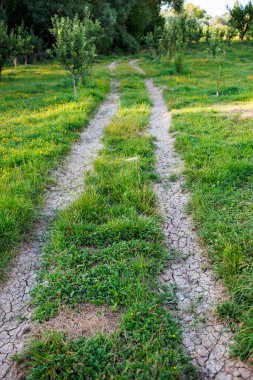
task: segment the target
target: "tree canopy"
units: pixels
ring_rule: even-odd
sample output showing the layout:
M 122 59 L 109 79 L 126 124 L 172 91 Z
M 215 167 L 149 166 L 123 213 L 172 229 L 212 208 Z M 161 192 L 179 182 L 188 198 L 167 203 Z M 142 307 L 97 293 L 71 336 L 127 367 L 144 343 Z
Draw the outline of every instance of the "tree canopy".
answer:
M 239 34 L 240 40 L 243 40 L 247 32 L 249 31 L 253 21 L 253 6 L 251 1 L 250 1 L 244 6 L 237 1 L 236 2 L 233 8 L 229 10 L 230 14 L 230 21 L 229 21 L 231 26 L 238 30 Z
M 185 10 L 187 15 L 191 17 L 196 17 L 198 19 L 202 19 L 206 17 L 207 16 L 207 12 L 203 9 L 198 6 L 197 6 L 192 3 L 187 3 L 185 6 Z
M 53 39 L 48 30 L 52 27 L 52 18 L 56 15 L 60 17 L 67 17 L 74 18 L 77 14 L 80 20 L 86 15 L 88 8 L 94 21 L 98 19 L 105 31 L 103 40 L 100 47 L 104 52 L 108 52 L 114 48 L 129 49 L 137 48 L 142 39 L 143 35 L 152 30 L 161 23 L 160 12 L 161 5 L 169 5 L 179 12 L 183 5 L 183 0 L 145 0 L 141 1 L 137 0 L 55 0 L 51 1 L 45 0 L 8 0 L 1 0 L 0 5 L 0 18 L 4 18 L 8 25 L 9 29 L 16 27 L 23 21 L 25 26 L 30 29 L 34 30 L 35 34 L 42 38 L 47 45 L 51 45 Z

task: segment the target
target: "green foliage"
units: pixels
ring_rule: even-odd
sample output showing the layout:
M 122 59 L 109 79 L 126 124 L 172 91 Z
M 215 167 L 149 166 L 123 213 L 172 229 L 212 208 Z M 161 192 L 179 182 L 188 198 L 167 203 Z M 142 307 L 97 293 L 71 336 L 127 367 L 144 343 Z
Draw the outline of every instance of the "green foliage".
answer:
M 29 55 L 35 52 L 39 47 L 40 43 L 40 39 L 31 31 L 29 31 L 25 28 L 23 22 L 21 25 L 11 31 L 10 36 L 11 43 L 12 47 L 11 52 L 11 56 L 14 61 L 14 65 L 16 70 L 17 62 L 18 58 L 24 57 L 25 59 L 25 64 L 27 65 L 27 61 L 28 55 Z
M 176 13 L 180 14 L 183 8 L 184 2 L 184 0 L 173 0 L 169 1 L 165 1 L 170 4 L 171 4 L 173 8 Z
M 175 71 L 180 73 L 183 68 L 184 54 L 185 49 L 190 42 L 199 43 L 203 34 L 203 30 L 196 17 L 190 16 L 185 12 L 179 15 L 169 17 L 166 21 L 164 27 L 155 28 L 154 31 L 147 34 L 144 40 L 149 50 L 148 56 L 152 59 L 157 59 L 162 57 L 167 57 L 170 61 L 174 60 Z
M 148 57 L 151 59 L 159 59 L 161 54 L 161 40 L 163 31 L 162 28 L 156 28 L 155 27 L 154 32 L 149 32 L 144 38 L 145 43 L 148 49 Z
M 188 16 L 187 17 L 187 21 L 186 19 L 188 32 L 189 38 L 189 42 L 191 42 L 199 44 L 200 41 L 203 36 L 203 28 L 199 21 L 196 17 Z
M 7 24 L 6 26 L 5 22 L 0 20 L 0 82 L 2 78 L 2 70 L 4 65 L 9 58 L 10 58 L 12 46 L 10 37 L 8 33 Z
M 198 6 L 197 6 L 190 2 L 187 2 L 184 7 L 184 9 L 188 17 L 191 18 L 202 19 L 206 17 L 207 15 L 206 11 Z
M 208 51 L 210 56 L 213 63 L 213 74 L 216 80 L 216 95 L 219 97 L 223 71 L 222 70 L 226 53 L 226 47 L 225 32 L 223 29 L 215 28 L 208 28 L 206 31 L 205 36 L 208 47 Z
M 166 56 L 168 56 L 169 60 L 174 59 L 174 63 L 176 71 L 179 70 L 181 71 L 183 67 L 183 62 L 184 52 L 187 45 L 189 41 L 189 33 L 187 19 L 186 15 L 180 15 L 176 17 L 170 17 L 166 22 L 161 40 L 161 49 Z
M 77 95 L 76 87 L 78 80 L 87 76 L 94 60 L 96 51 L 96 35 L 100 33 L 101 29 L 99 22 L 92 22 L 87 15 L 84 22 L 81 22 L 76 15 L 72 21 L 72 19 L 63 17 L 59 18 L 57 16 L 52 20 L 53 26 L 51 31 L 55 39 L 54 51 L 57 58 L 61 65 L 71 74 L 74 88 L 74 95 Z
M 0 168 L 1 172 L 0 181 L 0 278 L 2 282 L 8 273 L 10 262 L 15 253 L 14 249 L 26 233 L 32 228 L 37 213 L 42 205 L 42 194 L 50 182 L 50 171 L 57 166 L 61 157 L 68 152 L 70 146 L 78 137 L 77 133 L 87 124 L 89 117 L 97 106 L 104 98 L 109 89 L 108 71 L 104 64 L 94 65 L 93 75 L 88 84 L 80 89 L 78 100 L 73 98 L 69 79 L 65 72 L 57 65 L 38 65 L 27 68 L 20 65 L 17 69 L 17 73 L 14 77 L 11 69 L 6 69 L 5 80 L 0 89 Z
M 176 16 L 172 16 L 167 19 L 163 28 L 160 27 L 155 29 L 153 33 L 151 32 L 146 35 L 145 40 L 146 45 L 149 49 L 148 54 L 149 58 L 158 60 L 162 58 L 171 62 L 173 61 L 175 70 L 178 73 L 182 72 L 184 65 L 184 52 L 189 42 L 194 42 L 199 43 L 203 32 L 198 20 L 194 17 L 188 17 L 186 13 L 181 14 Z
M 230 18 L 229 22 L 232 27 L 238 30 L 240 39 L 242 41 L 244 40 L 245 36 L 250 29 L 253 19 L 253 6 L 251 1 L 250 1 L 244 6 L 237 1 L 236 2 L 233 8 L 229 10 L 230 14 Z
M 162 19 L 160 16 L 160 8 L 163 3 L 173 7 L 179 12 L 183 2 L 182 0 L 145 0 L 141 1 L 133 0 L 77 0 L 73 1 L 65 0 L 56 0 L 52 1 L 44 0 L 12 0 L 4 0 L 0 12 L 7 21 L 9 29 L 15 28 L 23 20 L 25 26 L 34 31 L 36 35 L 42 38 L 48 48 L 53 42 L 49 30 L 52 26 L 51 20 L 53 16 L 74 18 L 76 14 L 81 21 L 85 18 L 87 7 L 91 13 L 92 20 L 99 20 L 101 25 L 105 31 L 104 35 L 98 45 L 100 51 L 107 54 L 116 49 L 135 51 L 140 47 L 144 35 L 149 32 L 153 32 L 154 28 L 162 25 Z

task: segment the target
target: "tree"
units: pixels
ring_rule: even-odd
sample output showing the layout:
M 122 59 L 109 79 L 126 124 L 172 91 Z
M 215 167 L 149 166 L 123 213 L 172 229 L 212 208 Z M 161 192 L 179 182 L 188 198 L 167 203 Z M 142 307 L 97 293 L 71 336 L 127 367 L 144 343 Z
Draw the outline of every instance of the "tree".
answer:
M 169 4 L 172 5 L 173 8 L 176 13 L 178 14 L 182 12 L 184 3 L 184 0 L 173 0 L 169 1 Z
M 237 1 L 232 9 L 229 9 L 230 17 L 229 24 L 234 28 L 238 30 L 240 40 L 243 41 L 246 34 L 249 31 L 252 24 L 253 18 L 253 6 L 250 0 L 248 4 L 244 6 L 242 5 Z
M 16 76 L 16 71 L 18 58 L 20 54 L 21 48 L 21 42 L 15 30 L 12 30 L 9 37 L 10 39 L 11 47 L 12 45 L 11 57 L 13 61 L 14 69 L 14 73 Z
M 186 21 L 187 23 L 187 27 L 189 38 L 189 42 L 194 42 L 198 44 L 200 41 L 203 35 L 203 28 L 200 22 L 197 18 L 193 16 L 194 17 L 187 17 Z
M 62 17 L 60 18 L 56 16 L 52 20 L 53 27 L 51 31 L 55 39 L 54 52 L 61 65 L 71 74 L 74 88 L 74 95 L 77 96 L 77 82 L 87 74 L 94 60 L 96 49 L 95 44 L 96 40 L 95 36 L 101 28 L 99 23 L 91 21 L 88 15 L 84 22 L 81 22 L 76 15 L 73 20 L 69 18 Z
M 31 31 L 31 41 L 32 50 L 31 52 L 33 61 L 35 61 L 36 62 L 39 55 L 42 51 L 43 45 L 43 40 L 39 37 L 35 35 L 33 31 Z
M 208 28 L 206 31 L 206 36 L 205 34 L 207 45 L 208 43 L 208 51 L 211 57 L 213 64 L 212 66 L 214 71 L 213 74 L 215 79 L 216 85 L 216 96 L 220 96 L 220 88 L 222 77 L 222 70 L 226 52 L 225 30 L 217 28 L 213 27 L 214 28 Z
M 10 35 L 9 37 L 7 26 L 4 21 L 0 21 L 0 82 L 2 79 L 2 70 L 4 65 L 9 58 L 10 58 L 11 54 L 12 47 L 11 44 Z
M 20 55 L 24 57 L 25 63 L 26 66 L 28 63 L 28 55 L 33 53 L 34 47 L 33 43 L 35 38 L 34 34 L 33 32 L 29 32 L 27 28 L 26 29 L 23 23 L 22 23 L 17 32 L 18 37 L 20 40 Z
M 14 29 L 11 30 L 10 37 L 12 47 L 11 56 L 14 66 L 14 72 L 16 75 L 16 71 L 18 60 L 22 55 L 23 53 L 23 44 L 24 46 L 23 31 L 24 27 L 23 24 L 18 27 Z
M 144 38 L 145 43 L 149 51 L 148 52 L 147 57 L 153 60 L 158 59 L 159 59 L 161 54 L 161 41 L 163 33 L 163 29 L 160 27 L 156 27 L 158 28 L 155 28 L 154 32 L 149 32 Z
M 178 14 L 182 10 L 183 0 L 83 0 L 55 0 L 51 1 L 47 0 L 0 0 L 0 11 L 6 18 L 9 31 L 20 24 L 20 20 L 24 20 L 24 25 L 30 30 L 32 29 L 37 36 L 42 38 L 46 46 L 50 47 L 54 41 L 49 31 L 52 26 L 52 18 L 56 15 L 59 17 L 66 17 L 73 18 L 76 14 L 81 21 L 85 16 L 87 7 L 89 9 L 92 20 L 99 20 L 102 26 L 105 31 L 104 36 L 99 45 L 100 52 L 107 53 L 118 48 L 125 50 L 133 50 L 139 47 L 143 39 L 143 35 L 154 31 L 155 27 L 162 26 L 163 22 L 159 12 L 163 4 L 173 8 Z
M 187 3 L 185 6 L 185 10 L 186 14 L 190 17 L 195 17 L 197 19 L 202 19 L 206 17 L 207 15 L 206 11 L 198 6 L 195 6 L 195 5 L 191 3 Z
M 12 46 L 11 57 L 13 61 L 15 75 L 16 73 L 17 64 L 19 58 L 24 57 L 26 66 L 28 62 L 28 55 L 38 52 L 42 45 L 41 39 L 35 35 L 33 31 L 29 31 L 25 28 L 23 22 L 21 25 L 11 30 L 10 37 L 11 44 Z

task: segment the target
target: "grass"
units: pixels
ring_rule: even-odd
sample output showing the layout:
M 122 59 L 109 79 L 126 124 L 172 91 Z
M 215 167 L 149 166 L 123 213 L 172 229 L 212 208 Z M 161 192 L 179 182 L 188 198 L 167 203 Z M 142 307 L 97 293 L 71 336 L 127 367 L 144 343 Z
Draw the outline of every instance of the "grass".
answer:
M 226 284 L 230 297 L 228 301 L 218 307 L 218 315 L 230 323 L 235 332 L 235 344 L 232 349 L 232 353 L 243 359 L 253 361 L 253 232 L 253 160 L 253 139 L 252 118 L 243 118 L 241 114 L 244 107 L 252 110 L 253 102 L 252 45 L 248 43 L 235 43 L 228 52 L 224 65 L 220 92 L 221 96 L 215 97 L 215 83 L 214 68 L 209 59 L 204 45 L 188 51 L 186 56 L 184 73 L 180 75 L 173 74 L 173 68 L 165 64 L 153 63 L 143 59 L 142 64 L 148 75 L 152 76 L 158 85 L 165 86 L 164 95 L 173 113 L 173 130 L 177 132 L 176 145 L 186 163 L 185 175 L 192 194 L 190 209 L 199 229 L 199 235 L 207 246 L 216 271 Z
M 159 216 L 156 210 L 156 201 L 152 188 L 152 182 L 155 177 L 154 170 L 154 144 L 146 132 L 150 111 L 150 104 L 142 78 L 126 65 L 121 64 L 117 71 L 117 76 L 120 81 L 121 103 L 118 113 L 105 131 L 103 151 L 95 162 L 94 171 L 86 177 L 86 191 L 73 205 L 59 215 L 55 223 L 50 241 L 46 246 L 42 269 L 36 286 L 33 291 L 33 303 L 36 308 L 34 317 L 41 323 L 57 314 L 63 305 L 74 306 L 83 303 L 92 303 L 96 305 L 108 305 L 122 314 L 122 320 L 117 331 L 112 335 L 98 334 L 90 338 L 81 337 L 74 340 L 59 332 L 44 333 L 36 338 L 24 355 L 25 365 L 29 379 L 103 379 L 196 379 L 196 374 L 183 353 L 181 346 L 181 333 L 178 325 L 163 305 L 172 306 L 174 300 L 172 290 L 168 289 L 161 293 L 158 290 L 157 277 L 168 258 L 164 248 Z
M 109 90 L 109 74 L 104 64 L 98 64 L 94 69 L 94 75 L 85 87 L 80 88 L 78 100 L 74 99 L 71 81 L 62 69 L 56 64 L 42 64 L 28 67 L 20 66 L 15 76 L 10 68 L 4 71 L 3 80 L 0 84 L 0 95 L 1 99 L 0 110 L 0 279 L 3 280 L 7 272 L 6 268 L 8 267 L 14 255 L 17 244 L 31 228 L 43 201 L 42 193 L 50 182 L 49 173 L 59 162 L 59 158 L 68 151 L 71 145 L 78 138 L 78 133 L 87 123 L 90 116 Z

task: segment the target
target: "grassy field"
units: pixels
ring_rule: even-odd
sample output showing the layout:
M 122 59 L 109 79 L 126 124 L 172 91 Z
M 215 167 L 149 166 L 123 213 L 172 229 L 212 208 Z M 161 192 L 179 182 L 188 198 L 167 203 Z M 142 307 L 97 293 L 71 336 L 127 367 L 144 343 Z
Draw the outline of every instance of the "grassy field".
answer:
M 33 292 L 33 302 L 36 307 L 35 317 L 39 322 L 43 322 L 57 314 L 66 305 L 70 307 L 85 303 L 91 303 L 97 305 L 107 305 L 121 314 L 122 318 L 117 330 L 113 335 L 99 334 L 89 338 L 70 339 L 67 335 L 55 332 L 40 334 L 26 353 L 25 360 L 30 379 L 105 379 L 195 379 L 194 371 L 181 349 L 181 334 L 178 325 L 174 322 L 170 313 L 162 306 L 174 304 L 173 290 L 165 288 L 163 293 L 158 292 L 157 277 L 168 255 L 164 248 L 152 185 L 154 178 L 154 144 L 146 132 L 150 110 L 150 104 L 142 78 L 126 65 L 121 64 L 117 71 L 117 76 L 120 81 L 121 103 L 118 113 L 106 130 L 104 140 L 104 149 L 95 162 L 95 170 L 86 177 L 86 192 L 70 208 L 60 214 L 54 226 L 50 242 L 46 248 L 39 280 Z
M 253 202 L 253 130 L 252 126 L 253 108 L 253 76 L 252 67 L 253 45 L 235 43 L 228 52 L 222 71 L 221 96 L 216 97 L 215 73 L 216 67 L 210 62 L 205 46 L 187 52 L 184 74 L 176 75 L 170 66 L 153 62 L 143 59 L 141 64 L 148 74 L 154 78 L 155 83 L 165 88 L 164 95 L 173 114 L 173 129 L 177 135 L 176 142 L 177 149 L 181 152 L 186 163 L 185 173 L 192 196 L 189 208 L 199 228 L 199 235 L 207 247 L 217 273 L 224 280 L 229 292 L 230 300 L 218 306 L 218 315 L 228 321 L 234 329 L 236 342 L 232 352 L 244 359 L 253 359 Z
M 0 84 L 0 222 L 0 281 L 3 280 L 6 270 L 15 252 L 16 245 L 30 229 L 42 204 L 42 192 L 49 183 L 48 172 L 59 163 L 59 158 L 69 150 L 71 143 L 77 139 L 79 130 L 84 127 L 93 111 L 104 98 L 109 89 L 109 73 L 104 64 L 95 65 L 94 75 L 85 88 L 80 88 L 78 101 L 73 98 L 73 90 L 69 78 L 59 66 L 52 64 L 46 64 L 26 67 L 20 66 L 15 76 L 12 69 L 4 71 L 3 80 Z
M 86 191 L 72 206 L 58 215 L 43 257 L 43 266 L 31 298 L 35 308 L 34 318 L 41 324 L 55 316 L 59 311 L 83 304 L 105 305 L 120 313 L 122 318 L 116 331 L 113 335 L 98 334 L 90 338 L 70 339 L 66 334 L 46 331 L 39 334 L 25 354 L 25 368 L 29 379 L 76 379 L 80 378 L 153 379 L 196 379 L 196 374 L 181 350 L 181 330 L 167 309 L 175 307 L 174 289 L 167 288 L 158 293 L 157 277 L 168 259 L 168 253 L 164 251 L 163 240 L 152 185 L 157 178 L 154 172 L 154 144 L 146 132 L 151 106 L 142 78 L 123 62 L 115 72 L 120 84 L 121 103 L 118 113 L 105 132 L 103 150 L 95 162 L 95 170 L 86 177 Z M 253 360 L 253 191 L 253 131 L 252 127 L 253 107 L 253 68 L 252 63 L 253 45 L 235 43 L 228 52 L 222 70 L 221 95 L 216 97 L 215 68 L 211 63 L 204 45 L 187 51 L 184 72 L 176 75 L 171 65 L 151 61 L 141 56 L 142 66 L 155 83 L 164 88 L 164 95 L 173 115 L 173 130 L 176 135 L 176 146 L 186 162 L 185 173 L 188 186 L 192 193 L 189 211 L 194 217 L 202 242 L 207 247 L 216 272 L 223 280 L 228 290 L 229 300 L 217 307 L 218 316 L 229 323 L 235 333 L 235 344 L 231 351 L 244 360 Z M 0 166 L 0 276 L 4 277 L 3 271 L 11 261 L 17 244 L 30 229 L 43 203 L 43 192 L 50 182 L 49 171 L 58 165 L 61 157 L 66 153 L 97 106 L 104 98 L 109 89 L 109 74 L 104 64 L 95 65 L 93 80 L 80 90 L 78 101 L 73 98 L 71 85 L 67 76 L 57 65 L 48 64 L 28 67 L 20 67 L 16 76 L 8 69 L 0 86 L 1 99 L 0 110 L 1 127 Z

